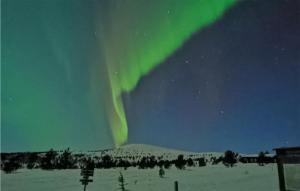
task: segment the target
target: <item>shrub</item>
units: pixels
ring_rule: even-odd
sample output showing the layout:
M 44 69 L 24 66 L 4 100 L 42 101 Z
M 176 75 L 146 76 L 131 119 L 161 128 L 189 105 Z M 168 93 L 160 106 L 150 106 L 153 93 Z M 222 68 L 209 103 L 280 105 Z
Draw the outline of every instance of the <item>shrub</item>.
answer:
M 165 162 L 164 160 L 164 165 L 163 165 L 165 169 L 169 169 L 171 167 L 172 163 L 168 160 L 166 160 Z
M 125 186 L 125 180 L 122 173 L 120 171 L 120 175 L 118 179 L 118 180 L 120 184 L 119 183 L 120 189 L 122 191 L 126 191 Z
M 34 153 L 30 153 L 28 157 L 27 164 L 26 168 L 27 167 L 29 169 L 36 168 L 37 166 L 38 161 L 39 157 L 37 153 L 33 152 Z
M 206 163 L 205 158 L 200 158 L 199 157 L 198 162 L 199 167 L 207 166 L 206 165 Z
M 258 155 L 257 162 L 259 166 L 264 166 L 264 162 L 266 161 L 266 156 L 264 152 L 260 152 Z
M 76 168 L 76 162 L 72 155 L 72 153 L 71 153 L 69 148 L 63 152 L 60 156 L 59 158 L 58 165 L 57 167 L 61 169 L 71 169 Z
M 186 160 L 184 160 L 184 158 L 182 154 L 180 156 L 179 154 L 176 161 L 175 159 L 175 166 L 179 169 L 184 169 L 186 164 Z
M 151 156 L 149 159 L 148 166 L 150 168 L 154 168 L 157 164 L 157 160 L 156 162 L 155 156 Z
M 228 166 L 233 167 L 234 164 L 237 163 L 237 158 L 238 154 L 233 152 L 234 151 L 228 150 L 224 153 L 224 155 L 223 162 L 225 166 L 230 167 Z
M 160 178 L 163 178 L 165 174 L 165 172 L 162 167 L 159 169 L 159 174 Z
M 194 166 L 194 162 L 190 157 L 187 161 L 187 166 L 191 167 Z
M 5 161 L 3 164 L 2 170 L 6 173 L 11 173 L 15 171 L 20 168 L 21 168 L 22 165 L 21 165 L 19 161 L 12 158 L 12 159 Z
M 48 170 L 56 168 L 57 161 L 56 160 L 57 152 L 52 149 L 50 149 L 41 160 L 41 165 L 40 165 L 42 169 L 44 169 Z
M 105 168 L 111 168 L 116 166 L 116 163 L 112 160 L 111 156 L 107 155 L 106 155 L 102 157 L 102 166 Z
M 140 169 L 143 169 L 147 168 L 147 158 L 145 157 L 141 157 L 143 158 L 139 161 L 138 165 Z

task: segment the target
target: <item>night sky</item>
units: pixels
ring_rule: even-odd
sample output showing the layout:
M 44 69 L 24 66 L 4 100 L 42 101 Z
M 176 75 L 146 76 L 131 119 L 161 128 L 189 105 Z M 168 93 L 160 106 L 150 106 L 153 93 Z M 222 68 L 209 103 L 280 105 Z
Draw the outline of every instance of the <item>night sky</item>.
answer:
M 144 142 L 154 144 L 193 150 L 218 151 L 230 148 L 241 151 L 255 152 L 261 149 L 270 149 L 274 147 L 300 145 L 300 129 L 299 125 L 300 113 L 300 77 L 300 1 L 249 1 L 241 3 L 226 13 L 220 21 L 194 35 L 189 41 L 149 75 L 141 80 L 135 91 L 125 96 L 129 125 L 129 143 Z
M 43 150 L 53 148 L 95 149 L 108 148 L 125 143 L 145 143 L 193 151 L 222 151 L 229 149 L 241 152 L 257 152 L 283 146 L 300 146 L 300 4 L 299 0 L 233 1 L 197 1 L 202 3 L 174 3 L 174 1 L 155 1 L 151 5 L 141 1 L 72 1 L 3 0 L 2 5 L 2 48 L 1 65 L 2 87 L 1 106 L 2 110 L 1 131 L 2 151 Z

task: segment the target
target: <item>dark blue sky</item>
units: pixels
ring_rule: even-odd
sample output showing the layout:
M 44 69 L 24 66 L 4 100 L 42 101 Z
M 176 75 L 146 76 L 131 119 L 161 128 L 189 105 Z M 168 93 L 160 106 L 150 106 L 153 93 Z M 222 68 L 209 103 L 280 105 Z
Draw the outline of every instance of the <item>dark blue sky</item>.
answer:
M 125 103 L 129 129 L 129 143 L 145 143 L 196 151 L 223 151 L 227 149 L 231 149 L 241 152 L 257 152 L 261 150 L 270 150 L 275 147 L 300 145 L 300 99 L 300 2 L 296 0 L 276 0 L 272 1 L 242 1 L 226 13 L 222 19 L 194 35 L 186 44 L 152 72 L 140 81 L 138 87 L 131 93 L 123 96 Z

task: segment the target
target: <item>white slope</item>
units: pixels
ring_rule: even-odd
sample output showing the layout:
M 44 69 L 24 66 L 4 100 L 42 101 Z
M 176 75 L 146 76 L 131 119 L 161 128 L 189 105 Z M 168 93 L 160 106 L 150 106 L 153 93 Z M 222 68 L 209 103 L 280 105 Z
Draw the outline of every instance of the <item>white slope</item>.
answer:
M 131 191 L 174 191 L 174 181 L 179 181 L 179 191 L 267 191 L 279 191 L 277 171 L 276 164 L 270 164 L 261 167 L 256 164 L 239 164 L 232 168 L 227 168 L 222 165 L 210 165 L 203 167 L 189 167 L 185 170 L 179 170 L 173 167 L 165 171 L 165 178 L 160 178 L 158 174 L 159 168 L 147 169 L 129 168 L 125 170 L 121 168 L 107 169 L 96 169 L 93 178 L 93 182 L 89 183 L 87 187 L 87 191 L 115 191 L 120 190 L 118 179 L 120 170 L 122 172 L 125 180 L 125 188 Z M 48 171 L 37 169 L 32 170 L 22 169 L 14 174 L 5 174 L 1 171 L 1 190 L 6 191 L 82 191 L 83 187 L 78 180 L 82 178 L 79 169 L 71 170 L 58 170 Z
M 270 164 L 263 166 L 259 166 L 256 164 L 244 164 L 240 163 L 232 168 L 228 168 L 221 164 L 217 165 L 208 165 L 204 167 L 188 167 L 184 170 L 178 170 L 173 165 L 170 169 L 166 169 L 164 178 L 159 178 L 159 171 L 158 167 L 151 169 L 140 169 L 136 167 L 130 167 L 126 170 L 123 168 L 101 169 L 96 169 L 93 178 L 93 182 L 89 183 L 87 190 L 92 191 L 106 190 L 109 191 L 119 190 L 120 186 L 118 180 L 120 170 L 124 176 L 126 188 L 131 191 L 170 191 L 174 190 L 174 181 L 179 181 L 179 191 L 187 190 L 194 191 L 198 190 L 213 191 L 278 191 L 278 177 L 276 164 Z M 79 181 L 82 177 L 80 175 L 80 169 L 70 170 L 55 170 L 49 171 L 37 169 L 30 170 L 26 169 L 19 169 L 16 173 L 8 174 L 4 174 L 1 170 L 1 189 L 8 191 L 33 190 L 54 191 L 81 191 L 83 188 Z M 163 148 L 155 146 L 138 144 L 126 145 L 116 149 L 102 151 L 86 152 L 80 152 L 83 154 L 87 154 L 91 156 L 103 156 L 108 154 L 114 157 L 121 157 L 131 159 L 133 155 L 137 161 L 141 156 L 148 156 L 163 157 L 163 159 L 175 159 L 180 154 L 190 158 L 204 157 L 208 159 L 212 156 L 218 156 L 223 153 L 195 153 Z
M 192 159 L 204 157 L 208 159 L 213 156 L 219 157 L 223 153 L 218 153 L 214 152 L 210 153 L 206 152 L 207 153 L 202 153 L 190 152 L 172 149 L 165 148 L 151 145 L 141 144 L 128 144 L 115 149 L 101 151 L 97 151 L 89 152 L 87 153 L 93 156 L 100 156 L 109 155 L 113 157 L 114 158 L 122 158 L 126 159 L 134 157 L 136 161 L 137 160 L 143 157 L 152 156 L 165 160 L 172 160 L 177 158 L 180 154 L 184 155 L 184 158 L 194 158 Z

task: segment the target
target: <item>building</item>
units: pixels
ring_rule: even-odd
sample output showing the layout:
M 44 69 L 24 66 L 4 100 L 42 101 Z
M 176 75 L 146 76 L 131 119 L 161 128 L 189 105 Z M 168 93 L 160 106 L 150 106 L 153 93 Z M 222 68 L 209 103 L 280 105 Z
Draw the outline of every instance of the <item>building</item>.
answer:
M 274 149 L 276 152 L 276 158 L 278 170 L 279 181 L 280 191 L 300 191 L 300 147 L 291 147 L 287 148 L 278 148 Z

